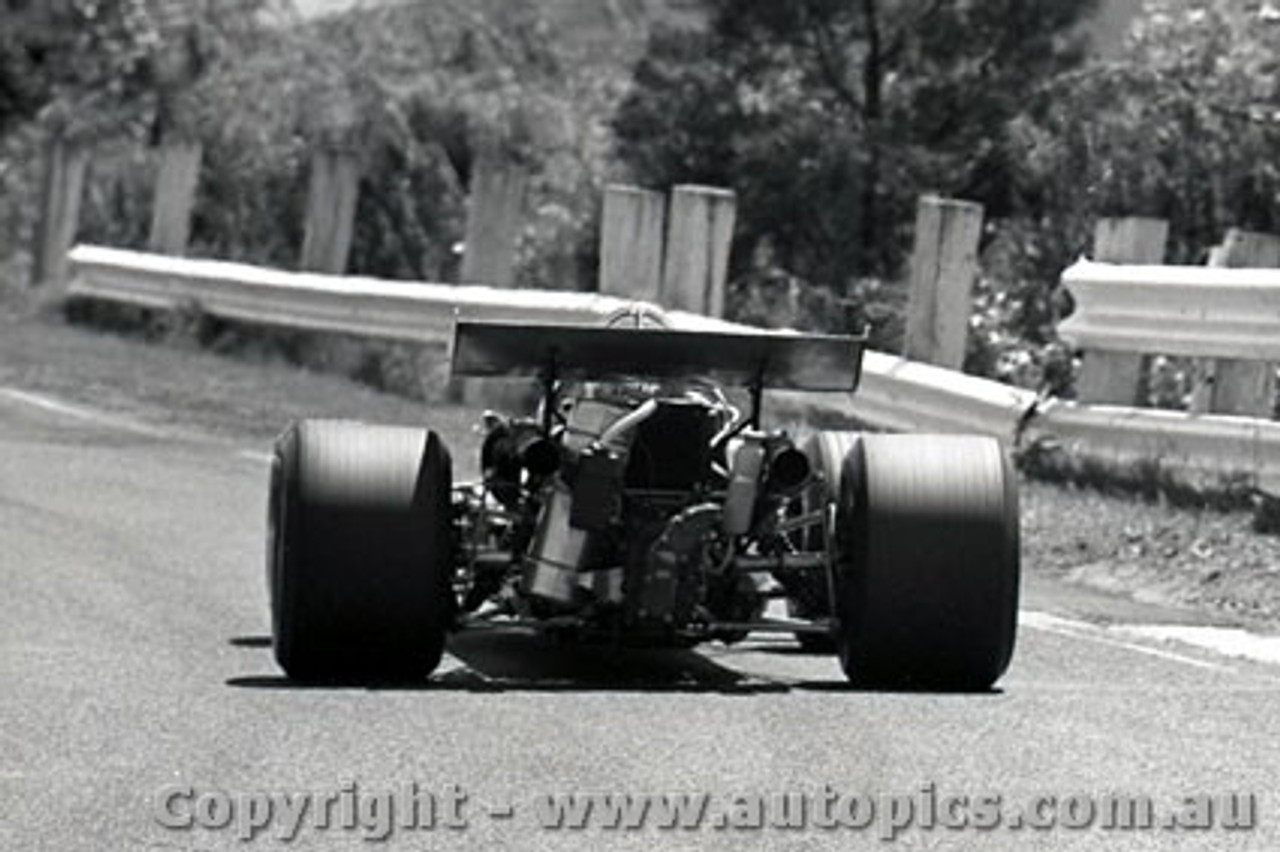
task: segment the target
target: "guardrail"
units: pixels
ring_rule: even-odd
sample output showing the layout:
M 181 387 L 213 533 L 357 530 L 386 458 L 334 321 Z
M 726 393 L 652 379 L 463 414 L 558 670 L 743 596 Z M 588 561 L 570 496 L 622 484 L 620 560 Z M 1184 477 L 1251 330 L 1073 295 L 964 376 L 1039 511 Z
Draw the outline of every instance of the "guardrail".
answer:
M 72 273 L 67 289 L 69 295 L 99 298 L 147 308 L 171 309 L 192 304 L 217 317 L 300 329 L 328 331 L 441 345 L 449 343 L 456 319 L 591 323 L 637 304 L 661 313 L 677 328 L 712 332 L 748 330 L 746 326 L 688 312 L 663 311 L 655 306 L 614 297 L 578 293 L 405 282 L 280 271 L 240 264 L 179 258 L 91 246 L 77 246 L 71 253 Z M 1034 404 L 1035 394 L 877 352 L 866 353 L 861 389 L 853 396 L 824 395 L 807 402 L 777 396 L 789 409 L 821 407 L 831 414 L 852 417 L 876 429 L 907 431 L 987 432 L 1013 442 L 1022 419 Z
M 867 351 L 864 358 L 861 385 L 857 392 L 849 395 L 827 394 L 821 395 L 771 394 L 784 411 L 807 420 L 838 417 L 864 424 L 874 429 L 888 431 L 979 433 L 996 436 L 1010 446 L 1016 445 L 1027 422 L 1036 410 L 1038 395 L 1029 391 L 874 351 Z
M 1190 391 L 1185 402 L 1189 411 L 1271 418 L 1277 401 L 1275 363 L 1280 356 L 1280 236 L 1232 228 L 1210 252 L 1207 267 L 1157 265 L 1164 257 L 1170 224 L 1163 220 L 1131 218 L 1099 221 L 1094 243 L 1095 263 L 1084 261 L 1067 269 L 1061 280 L 1076 302 L 1076 313 L 1059 325 L 1060 336 L 1084 350 L 1084 362 L 1075 384 L 1078 398 L 1089 403 L 1146 406 L 1151 400 L 1145 376 L 1152 356 L 1191 359 L 1174 367 L 1185 375 Z
M 509 289 L 483 286 L 391 281 L 379 279 L 290 272 L 221 261 L 196 260 L 84 245 L 70 251 L 72 274 L 67 286 L 68 295 L 88 296 L 142 307 L 170 309 L 193 303 L 213 316 L 298 329 L 329 331 L 442 345 L 450 340 L 456 319 L 510 321 L 591 323 L 631 304 L 630 300 L 594 294 Z
M 1028 425 L 1024 439 L 1029 443 L 1046 441 L 1058 446 L 1068 457 L 1093 461 L 1113 469 L 1144 465 L 1179 482 L 1204 491 L 1252 490 L 1280 496 L 1280 423 L 1250 418 L 1053 401 L 1047 402 Z
M 1127 265 L 1081 261 L 1068 268 L 1060 279 L 1076 301 L 1075 312 L 1057 327 L 1061 337 L 1079 348 L 1128 352 L 1157 351 L 1162 354 L 1201 357 L 1224 357 L 1251 360 L 1280 360 L 1280 269 L 1241 269 L 1183 266 Z
M 1011 446 L 1031 440 L 1057 442 L 1073 454 L 1112 463 L 1150 462 L 1199 484 L 1232 483 L 1280 494 L 1280 424 L 1247 418 L 1201 415 L 1043 400 L 1031 392 L 882 353 L 866 353 L 862 385 L 856 395 L 771 393 L 780 410 L 807 417 L 849 418 L 876 429 L 900 431 L 978 432 L 997 436 Z M 210 314 L 235 320 L 435 344 L 447 344 L 456 318 L 545 322 L 594 323 L 613 312 L 638 306 L 661 312 L 652 305 L 601 295 L 403 282 L 285 272 L 232 263 L 190 260 L 81 245 L 73 251 L 69 293 L 153 308 L 175 308 L 194 303 Z M 664 311 L 675 327 L 713 332 L 743 330 L 745 326 L 685 312 Z

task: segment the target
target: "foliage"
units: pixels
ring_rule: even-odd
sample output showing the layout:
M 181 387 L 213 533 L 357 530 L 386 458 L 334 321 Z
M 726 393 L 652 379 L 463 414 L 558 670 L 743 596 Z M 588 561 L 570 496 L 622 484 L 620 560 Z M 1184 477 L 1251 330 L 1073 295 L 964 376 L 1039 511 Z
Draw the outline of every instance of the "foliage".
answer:
M 144 0 L 74 0 L 64 3 L 32 4 L 4 4 L 0 12 L 0 133 L 53 108 L 59 111 L 62 121 L 83 121 L 86 112 L 99 119 L 120 112 L 150 87 L 152 78 L 150 60 L 160 35 Z
M 394 137 L 382 139 L 376 158 L 394 170 L 367 173 L 361 204 L 378 205 L 383 226 L 357 235 L 352 270 L 392 277 L 424 277 L 451 280 L 458 258 L 450 251 L 463 237 L 466 198 L 481 152 L 521 166 L 531 174 L 529 197 L 517 262 L 517 282 L 524 286 L 577 287 L 591 277 L 600 190 L 609 151 L 604 122 L 623 92 L 627 70 L 616 55 L 598 56 L 553 28 L 554 9 L 537 4 L 464 3 L 459 0 L 441 1 L 365 14 L 351 26 L 337 24 L 327 37 L 362 74 L 376 80 L 385 96 L 386 113 L 401 129 Z M 374 246 L 387 243 L 417 243 L 413 256 L 388 264 L 388 252 Z M 422 165 L 416 192 L 408 195 L 396 162 Z M 610 47 L 627 52 L 627 36 L 623 33 Z
M 1082 60 L 1074 27 L 1093 3 L 995 3 L 823 0 L 781 4 L 758 0 L 715 0 L 709 32 L 667 32 L 654 38 L 615 121 L 620 155 L 640 181 L 659 186 L 682 181 L 732 185 L 741 197 L 731 304 L 743 317 L 843 329 L 868 325 L 876 343 L 892 349 L 900 322 L 901 280 L 915 198 L 924 190 L 981 201 L 987 209 L 982 276 L 975 293 L 966 369 L 1025 386 L 1069 394 L 1074 364 L 1054 330 L 1072 306 L 1057 284 L 1062 269 L 1089 249 L 1097 218 L 1148 214 L 1171 220 L 1170 262 L 1201 263 L 1228 226 L 1275 232 L 1280 224 L 1280 169 L 1272 155 L 1280 142 L 1280 16 L 1270 4 L 1235 0 L 1151 0 L 1119 57 Z M 1156 405 L 1178 406 L 1186 393 L 1185 364 L 1158 360 L 1149 389 Z
M 209 65 L 218 61 L 232 44 L 240 44 L 257 26 L 257 13 L 265 0 L 187 3 L 177 15 L 148 0 L 59 0 L 55 2 L 9 2 L 0 7 L 0 136 L 31 119 L 42 118 L 56 130 L 78 136 L 99 138 L 120 133 L 158 135 L 177 100 Z
M 1276 73 L 1280 56 L 1280 24 L 1265 14 L 1269 6 L 1218 0 L 1160 0 L 1149 4 L 1124 53 L 1115 62 L 1098 62 L 1054 82 L 1037 109 L 1016 127 L 1023 154 L 1022 206 L 1029 217 L 1041 220 L 1043 233 L 1072 234 L 1069 242 L 1079 243 L 1093 218 L 1111 215 L 1150 215 L 1171 221 L 1169 261 L 1200 264 L 1228 226 L 1274 232 L 1280 224 L 1280 169 L 1272 155 L 1280 139 L 1280 87 Z M 1068 247 L 1050 242 L 1044 258 L 1050 268 L 1070 259 Z
M 572 287 L 592 279 L 599 190 L 610 149 L 604 120 L 624 91 L 627 67 L 610 54 L 607 65 L 562 40 L 538 5 L 437 0 L 427 3 L 397 5 L 312 21 L 275 19 L 279 25 L 256 32 L 253 39 L 203 65 L 199 79 L 169 105 L 170 127 L 203 143 L 204 161 L 192 232 L 192 253 L 291 267 L 296 261 L 305 209 L 310 155 L 317 147 L 334 146 L 354 152 L 360 161 L 361 185 L 350 264 L 351 272 L 394 278 L 450 280 L 456 275 L 470 183 L 482 150 L 521 165 L 531 173 L 530 199 L 519 254 L 518 282 L 529 285 Z M 135 170 L 111 168 L 112 178 L 127 185 L 118 193 L 149 198 L 149 180 Z M 90 210 L 90 226 L 101 220 Z
M 101 234 L 124 245 L 135 244 L 145 231 L 146 197 L 119 188 L 145 173 L 138 145 L 171 133 L 184 134 L 191 89 L 208 69 L 223 60 L 232 47 L 250 44 L 260 0 L 187 4 L 180 20 L 158 13 L 158 5 L 144 0 L 59 0 L 55 2 L 10 2 L 0 3 L 0 256 L 30 243 L 47 136 L 58 133 L 74 143 L 95 145 L 95 174 L 111 178 L 90 183 L 83 217 L 87 234 Z
M 45 137 L 50 130 L 77 137 L 138 129 L 142 114 L 138 107 L 152 93 L 150 58 L 160 36 L 143 0 L 74 0 L 62 3 L 0 3 L 0 255 L 9 256 L 15 248 L 29 244 L 34 225 L 33 211 L 38 208 L 39 176 Z
M 1123 52 L 1113 59 L 1099 60 L 1045 82 L 1042 93 L 1011 125 L 1012 149 L 1016 151 L 1014 219 L 997 225 L 1013 235 L 1017 251 L 988 273 L 999 298 L 1022 307 L 1004 315 L 980 300 L 974 323 L 983 331 L 971 341 L 971 368 L 989 374 L 994 359 L 1014 358 L 1033 365 L 1061 364 L 1061 346 L 1053 339 L 1053 327 L 1071 306 L 1056 284 L 1062 269 L 1090 248 L 1094 223 L 1101 217 L 1143 215 L 1170 221 L 1167 262 L 1201 264 L 1229 226 L 1275 233 L 1280 225 L 1280 170 L 1272 154 L 1280 143 L 1280 87 L 1276 73 L 1280 59 L 1280 23 L 1269 5 L 1225 0 L 1152 0 L 1138 21 Z M 1190 380 L 1185 359 L 1155 358 L 1148 382 L 1151 405 L 1184 408 Z M 1046 387 L 1058 393 L 1070 387 L 1058 371 L 1058 381 L 1046 377 Z
M 1015 168 L 1008 131 L 1037 82 L 1074 65 L 1082 56 L 1070 32 L 1093 2 L 965 2 L 941 0 L 809 0 L 784 4 L 762 0 L 714 0 L 709 32 L 665 32 L 655 37 L 615 122 L 620 155 L 644 183 L 705 182 L 731 186 L 739 193 L 741 218 L 735 275 L 764 247 L 769 261 L 811 285 L 845 296 L 863 276 L 893 278 L 900 273 L 917 196 L 926 189 L 983 201 L 991 215 L 1002 216 L 1011 206 Z

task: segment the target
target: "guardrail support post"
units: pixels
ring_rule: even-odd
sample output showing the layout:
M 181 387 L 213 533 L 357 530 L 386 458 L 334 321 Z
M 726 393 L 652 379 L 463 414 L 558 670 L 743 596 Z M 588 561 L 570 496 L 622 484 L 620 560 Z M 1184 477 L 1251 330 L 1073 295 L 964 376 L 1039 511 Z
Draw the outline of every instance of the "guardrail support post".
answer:
M 1077 398 L 1082 402 L 1134 406 L 1144 405 L 1144 358 L 1143 354 L 1090 350 L 1085 352 L 1081 371 L 1077 379 Z M 1095 226 L 1093 260 L 1100 262 L 1139 264 L 1159 264 L 1164 260 L 1169 226 L 1167 221 L 1148 218 L 1130 217 L 1119 219 L 1102 219 Z
M 463 256 L 460 274 L 461 283 L 507 288 L 515 284 L 516 256 L 524 216 L 529 177 L 527 170 L 519 165 L 506 161 L 490 146 L 482 143 L 473 168 L 469 191 Z M 452 382 L 447 393 L 451 400 L 475 406 L 512 407 L 523 404 L 530 389 L 523 384 L 506 386 L 475 379 L 460 379 Z
M 32 286 L 38 286 L 47 282 L 60 286 L 66 282 L 68 270 L 67 254 L 73 244 L 78 228 L 80 210 L 86 173 L 90 157 L 90 149 L 87 145 L 71 140 L 61 132 L 54 132 L 46 149 L 40 210 L 36 236 L 36 247 L 31 279 Z
M 666 219 L 666 198 L 662 193 L 611 183 L 604 190 L 600 243 L 598 290 L 601 294 L 654 302 L 660 302 L 663 268 L 663 244 Z
M 1192 392 L 1191 411 L 1210 412 L 1269 419 L 1273 416 L 1275 400 L 1275 364 L 1223 358 L 1219 359 L 1201 359 L 1197 364 L 1198 381 Z M 1280 268 L 1280 236 L 1234 229 L 1229 229 L 1222 244 L 1211 251 L 1208 266 L 1243 268 Z
M 341 146 L 322 146 L 312 153 L 307 213 L 300 266 L 302 270 L 337 275 L 345 274 L 353 235 L 354 221 L 359 189 L 360 169 L 357 152 Z
M 660 302 L 663 307 L 715 317 L 723 317 L 728 263 L 736 214 L 736 196 L 731 190 L 691 185 L 678 185 L 672 190 L 667 220 L 663 277 Z
M 955 370 L 961 369 L 964 361 L 969 321 L 972 311 L 971 298 L 973 284 L 978 274 L 978 249 L 984 215 L 982 204 L 924 195 L 919 199 L 913 252 L 910 264 L 908 308 L 903 354 L 906 358 Z
M 515 281 L 516 252 L 523 220 L 525 200 L 528 184 L 528 172 L 520 166 L 500 161 L 497 156 L 483 150 L 477 159 L 470 187 L 463 259 L 460 275 L 461 283 L 508 287 Z
M 194 206 L 202 156 L 202 148 L 199 143 L 181 142 L 166 142 L 161 148 L 161 160 L 154 197 L 148 244 L 150 251 L 173 256 L 185 256 L 189 240 L 192 210 Z

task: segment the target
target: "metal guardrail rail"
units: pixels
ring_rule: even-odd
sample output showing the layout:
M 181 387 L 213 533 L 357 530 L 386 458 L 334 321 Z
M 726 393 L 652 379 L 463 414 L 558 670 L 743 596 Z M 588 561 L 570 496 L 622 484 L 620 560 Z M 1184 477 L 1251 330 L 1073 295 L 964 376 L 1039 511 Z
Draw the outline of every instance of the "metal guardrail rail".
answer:
M 595 323 L 614 312 L 638 307 L 662 314 L 673 327 L 705 331 L 742 331 L 748 327 L 686 312 L 664 312 L 649 304 L 590 294 L 403 282 L 285 272 L 240 264 L 183 259 L 81 245 L 72 251 L 69 293 L 154 308 L 172 308 L 194 303 L 212 315 L 251 322 L 438 344 L 448 343 L 457 318 L 537 322 Z M 1154 460 L 1168 471 L 1200 481 L 1240 481 L 1271 493 L 1280 493 L 1280 423 L 1243 418 L 1068 403 L 1040 399 L 1032 392 L 881 353 L 865 353 L 862 384 L 856 395 L 771 393 L 783 411 L 799 416 L 848 417 L 873 428 L 895 431 L 977 432 L 994 435 L 1013 446 L 1025 438 L 1057 440 L 1071 452 L 1117 464 Z M 1274 338 L 1231 350 L 1232 354 L 1280 353 L 1280 317 L 1272 315 Z M 1069 279 L 1076 283 L 1109 281 L 1105 264 L 1085 264 Z M 1140 274 L 1141 281 L 1156 280 L 1154 272 Z M 1234 316 L 1234 308 L 1219 310 L 1219 316 Z M 1177 312 L 1177 296 L 1164 309 Z
M 77 246 L 71 253 L 72 271 L 68 293 L 154 308 L 176 308 L 190 303 L 215 316 L 260 323 L 447 345 L 457 319 L 595 323 L 614 312 L 638 305 L 661 314 L 672 327 L 711 333 L 762 330 L 684 311 L 662 311 L 652 305 L 592 294 L 405 282 L 280 271 L 240 264 L 179 258 L 91 246 Z M 862 387 L 853 396 L 824 395 L 807 402 L 838 416 L 844 414 L 879 429 L 906 431 L 985 432 L 1013 442 L 1022 419 L 1036 401 L 1033 393 L 880 353 L 868 352 L 864 359 Z
M 1026 432 L 1028 441 L 1049 440 L 1056 442 L 1071 456 L 1082 457 L 1111 466 L 1153 465 L 1156 469 L 1194 487 L 1215 490 L 1227 485 L 1280 495 L 1280 423 L 1251 418 L 1051 401 L 1039 411 Z
M 1265 361 L 1280 360 L 1280 269 L 1237 269 L 1217 267 L 1126 265 L 1081 261 L 1064 271 L 1061 280 L 1076 301 L 1075 312 L 1057 327 L 1062 338 L 1083 349 Z
M 153 308 L 174 308 L 192 304 L 217 317 L 302 329 L 330 331 L 390 339 L 447 344 L 457 319 L 592 323 L 633 303 L 620 298 L 572 292 L 550 292 L 469 285 L 463 286 L 289 272 L 220 261 L 195 260 L 92 246 L 78 246 L 70 252 L 72 271 L 67 293 Z
M 769 395 L 788 413 L 807 420 L 822 418 L 843 417 L 879 430 L 954 433 L 978 433 L 996 436 L 1010 446 L 1016 445 L 1027 421 L 1034 413 L 1039 398 L 1036 393 L 875 351 L 869 351 L 864 354 L 862 381 L 857 393 L 816 395 L 778 394 Z

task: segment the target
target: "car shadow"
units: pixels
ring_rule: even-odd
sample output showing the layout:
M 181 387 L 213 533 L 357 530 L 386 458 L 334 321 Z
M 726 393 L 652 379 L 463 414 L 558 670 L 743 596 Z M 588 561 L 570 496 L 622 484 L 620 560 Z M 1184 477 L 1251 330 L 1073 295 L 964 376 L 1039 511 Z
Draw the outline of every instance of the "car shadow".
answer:
M 794 684 L 780 680 L 749 675 L 723 665 L 693 650 L 664 648 L 630 648 L 611 645 L 560 641 L 544 635 L 496 631 L 457 635 L 450 643 L 449 651 L 462 665 L 433 679 L 440 687 L 477 685 L 483 691 L 587 691 L 706 692 L 730 694 L 786 693 Z
M 296 682 L 282 675 L 255 675 L 229 678 L 226 685 L 250 689 L 350 689 L 416 691 L 517 692 L 690 692 L 738 694 L 780 693 L 796 686 L 792 683 L 750 676 L 721 665 L 691 650 L 617 647 L 612 645 L 562 642 L 539 634 L 514 631 L 479 631 L 451 636 L 447 649 L 450 657 L 429 679 L 410 681 L 370 681 Z M 254 642 L 246 642 L 244 637 L 231 641 L 238 647 L 263 647 Z
M 427 679 L 407 681 L 354 681 L 298 682 L 280 674 L 230 677 L 225 684 L 234 688 L 266 690 L 340 690 L 502 693 L 507 692 L 567 692 L 706 693 L 747 696 L 801 691 L 850 694 L 885 693 L 932 694 L 930 690 L 898 689 L 866 689 L 841 680 L 805 680 L 771 677 L 737 671 L 692 650 L 618 647 L 613 645 L 563 642 L 540 634 L 516 631 L 477 631 L 451 636 L 448 646 L 449 655 L 441 669 Z M 239 637 L 230 643 L 242 648 L 270 648 L 270 639 L 263 637 Z M 1000 695 L 999 689 L 964 695 Z
M 272 648 L 272 640 L 270 636 L 260 635 L 250 635 L 234 637 L 228 640 L 228 644 L 233 647 L 251 649 Z

